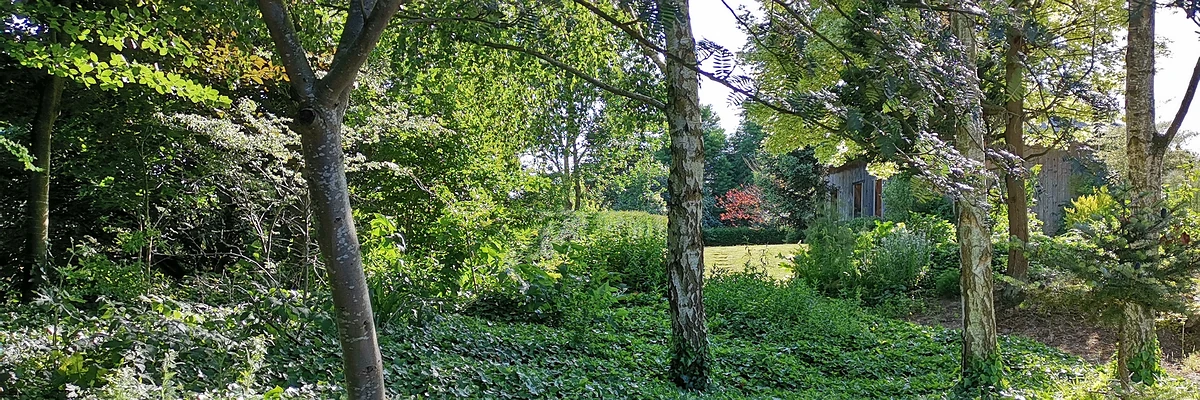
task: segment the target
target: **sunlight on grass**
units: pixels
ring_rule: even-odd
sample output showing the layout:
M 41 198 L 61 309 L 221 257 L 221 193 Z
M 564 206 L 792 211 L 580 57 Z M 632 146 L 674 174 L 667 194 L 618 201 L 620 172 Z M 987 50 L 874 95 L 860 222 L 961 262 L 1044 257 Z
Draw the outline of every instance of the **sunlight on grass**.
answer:
M 781 244 L 779 245 L 756 245 L 734 246 L 706 247 L 704 257 L 706 270 L 710 274 L 719 269 L 738 271 L 744 270 L 748 265 L 757 268 L 765 267 L 769 276 L 780 281 L 789 278 L 793 272 L 784 265 L 801 245 L 795 244 Z

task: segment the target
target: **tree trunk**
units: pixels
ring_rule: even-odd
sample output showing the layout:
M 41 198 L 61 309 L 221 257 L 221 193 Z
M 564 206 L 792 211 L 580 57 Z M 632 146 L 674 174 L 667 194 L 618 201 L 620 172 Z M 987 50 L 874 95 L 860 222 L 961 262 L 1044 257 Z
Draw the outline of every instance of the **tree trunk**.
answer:
M 300 112 L 291 127 L 301 134 L 307 184 L 317 218 L 317 235 L 319 247 L 329 276 L 338 327 L 339 340 L 343 353 L 343 361 L 349 399 L 383 399 L 385 394 L 383 383 L 381 354 L 378 345 L 368 287 L 366 281 L 349 198 L 342 145 L 342 125 L 346 102 L 341 102 L 334 110 L 311 104 Z
M 575 209 L 578 210 L 582 208 L 583 198 L 583 193 L 582 189 L 581 176 L 578 171 L 577 168 L 573 179 L 574 193 L 575 199 L 574 201 Z
M 573 173 L 571 183 L 573 187 L 574 199 L 574 210 L 579 210 L 583 208 L 582 189 L 582 177 L 580 171 L 581 158 L 579 148 L 577 141 L 574 138 L 571 145 L 573 161 Z
M 31 154 L 34 158 L 34 166 L 40 170 L 30 172 L 30 184 L 27 208 L 27 254 L 30 264 L 25 273 L 22 292 L 24 300 L 30 300 L 37 289 L 44 280 L 47 273 L 48 258 L 49 208 L 50 173 L 51 141 L 54 123 L 60 112 L 61 98 L 65 85 L 65 78 L 51 74 L 44 79 L 41 95 L 31 133 L 32 139 Z
M 1134 197 L 1133 204 L 1137 207 L 1152 207 L 1162 199 L 1162 161 L 1167 145 L 1155 146 L 1156 135 L 1153 82 L 1154 74 L 1154 21 L 1155 3 L 1151 0 L 1134 0 L 1129 2 L 1129 23 L 1126 62 L 1126 87 L 1125 104 L 1126 116 L 1128 177 Z M 1154 320 L 1154 311 L 1137 304 L 1129 303 L 1124 306 L 1118 334 L 1118 377 L 1124 387 L 1128 388 L 1132 382 L 1152 383 L 1160 370 Z
M 562 186 L 560 187 L 561 193 L 565 202 L 565 207 L 567 211 L 575 211 L 576 209 L 575 205 L 572 200 L 570 189 L 573 178 L 572 158 L 570 154 L 570 147 L 568 146 L 564 148 L 564 164 L 562 180 Z
M 1009 150 L 1019 161 L 1023 161 L 1025 147 L 1023 135 L 1023 124 L 1025 119 L 1024 108 L 1023 68 L 1021 64 L 1021 56 L 1025 43 L 1023 32 L 1018 27 L 1011 27 L 1007 30 L 1008 40 L 1008 48 L 1005 55 L 1006 111 L 1005 141 Z M 1010 172 L 1005 174 L 1006 198 L 1010 240 L 1015 239 L 1020 245 L 1010 245 L 1006 275 L 1022 281 L 1028 281 L 1028 262 L 1023 246 L 1029 241 L 1028 213 L 1027 196 L 1024 177 Z M 1012 5 L 1016 14 L 1021 15 L 1021 0 L 1015 0 Z
M 351 0 L 342 35 L 326 76 L 317 79 L 283 0 L 257 0 L 261 14 L 267 26 L 301 108 L 290 127 L 301 135 L 307 185 L 317 219 L 317 239 L 330 281 L 341 349 L 348 399 L 383 399 L 385 395 L 381 356 L 378 344 L 373 315 L 349 198 L 341 139 L 344 116 L 357 74 L 377 45 L 385 29 L 402 4 L 402 0 Z
M 961 268 L 961 284 L 963 308 L 962 384 L 972 389 L 987 390 L 1000 384 L 1001 372 L 993 304 L 993 282 L 990 264 L 992 252 L 990 227 L 986 223 L 988 177 L 983 167 L 985 161 L 980 82 L 976 68 L 976 42 L 972 17 L 961 13 L 951 15 L 951 30 L 964 46 L 962 83 L 965 88 L 962 102 L 968 108 L 960 112 L 963 116 L 958 125 L 955 140 L 957 151 L 978 164 L 968 170 L 966 179 L 969 189 L 960 194 L 957 200 L 958 217 L 957 236 L 960 246 Z
M 668 54 L 665 73 L 668 86 L 668 97 L 666 111 L 672 155 L 669 178 L 667 261 L 668 287 L 672 332 L 672 350 L 669 376 L 674 383 L 684 389 L 701 391 L 707 388 L 709 381 L 709 353 L 703 295 L 702 194 L 704 167 L 703 134 L 701 130 L 701 112 L 698 96 L 698 75 L 690 67 L 696 64 L 695 42 L 690 24 L 688 0 L 663 0 L 659 5 L 661 10 L 674 10 L 675 16 L 661 16 L 666 26 L 666 50 Z
M 1155 330 L 1155 322 L 1154 311 L 1136 303 L 1126 303 L 1122 310 L 1122 316 L 1118 331 L 1118 373 L 1123 387 L 1129 388 L 1132 382 L 1137 382 L 1153 384 L 1160 370 L 1159 365 L 1160 353 Z

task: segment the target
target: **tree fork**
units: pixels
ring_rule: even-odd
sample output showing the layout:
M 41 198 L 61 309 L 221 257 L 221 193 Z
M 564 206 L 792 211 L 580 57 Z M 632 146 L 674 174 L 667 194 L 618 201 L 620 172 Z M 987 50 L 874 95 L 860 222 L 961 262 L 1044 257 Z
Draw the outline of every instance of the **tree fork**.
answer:
M 258 0 L 259 8 L 301 106 L 291 127 L 301 135 L 306 177 L 317 220 L 317 239 L 330 281 L 348 396 L 352 400 L 385 398 L 381 355 L 347 187 L 342 140 L 343 119 L 358 72 L 377 44 L 384 30 L 401 5 L 402 0 L 352 0 L 337 51 L 327 74 L 321 79 L 316 78 L 284 4 L 279 0 Z

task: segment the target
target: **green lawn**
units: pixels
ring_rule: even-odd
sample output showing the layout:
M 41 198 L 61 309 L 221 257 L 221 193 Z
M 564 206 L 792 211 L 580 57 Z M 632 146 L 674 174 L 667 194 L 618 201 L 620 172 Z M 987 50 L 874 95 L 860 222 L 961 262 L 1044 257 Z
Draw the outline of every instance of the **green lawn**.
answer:
M 800 245 L 796 244 L 780 244 L 778 245 L 755 245 L 706 247 L 704 255 L 706 270 L 711 273 L 720 269 L 738 271 L 743 270 L 748 266 L 754 268 L 765 268 L 769 276 L 778 280 L 783 280 L 791 276 L 791 271 L 780 264 L 793 255 Z

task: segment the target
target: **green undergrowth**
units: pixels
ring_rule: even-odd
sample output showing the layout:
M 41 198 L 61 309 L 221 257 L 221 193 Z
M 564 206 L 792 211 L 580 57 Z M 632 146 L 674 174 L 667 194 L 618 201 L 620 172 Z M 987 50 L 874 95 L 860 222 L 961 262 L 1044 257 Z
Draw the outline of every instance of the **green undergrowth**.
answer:
M 393 398 L 627 398 L 650 399 L 711 398 L 865 399 L 870 398 L 952 398 L 959 368 L 957 331 L 884 318 L 850 301 L 825 298 L 801 283 L 777 282 L 759 272 L 715 276 L 705 288 L 714 363 L 712 390 L 702 394 L 682 393 L 666 380 L 669 327 L 665 299 L 648 295 L 626 295 L 584 329 L 492 320 L 448 312 L 398 319 L 379 329 L 387 380 Z M 148 295 L 120 302 L 82 303 L 61 298 L 9 309 L 0 318 L 0 398 L 52 398 L 338 398 L 341 394 L 338 349 L 324 300 L 300 297 L 295 292 L 265 290 L 244 295 L 253 300 L 213 305 Z M 1111 391 L 1108 370 L 1028 339 L 1003 336 L 1001 346 L 1010 398 L 1106 398 Z M 1197 389 L 1170 378 L 1142 398 L 1189 398 Z

